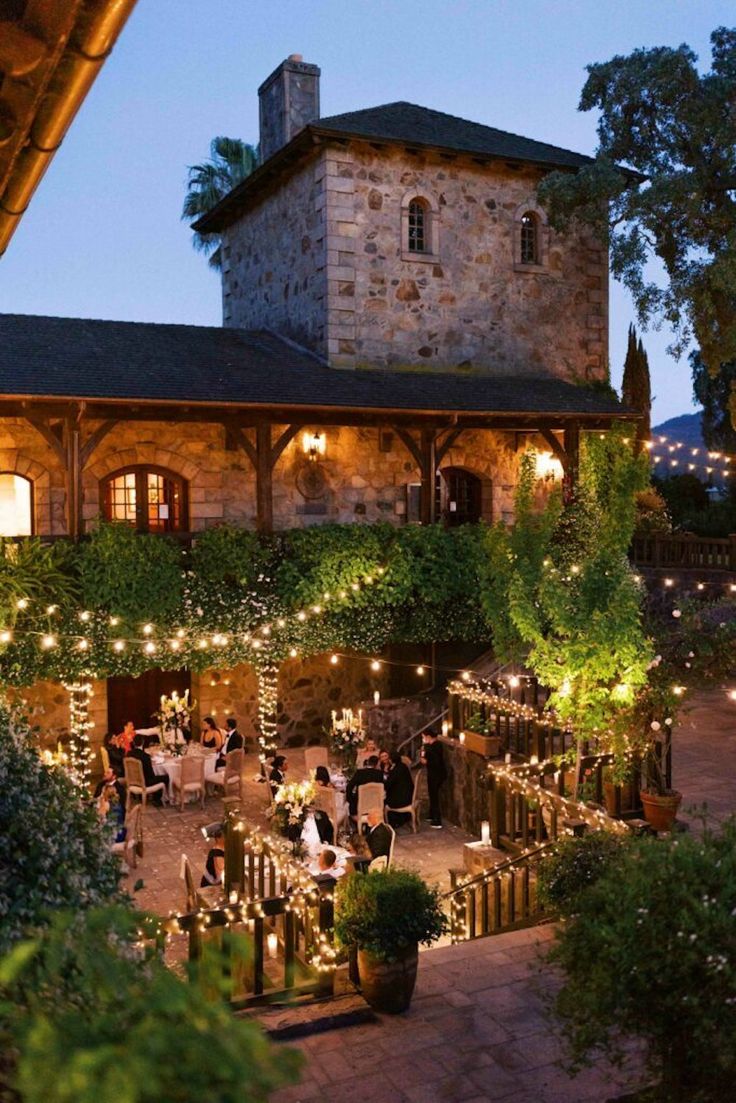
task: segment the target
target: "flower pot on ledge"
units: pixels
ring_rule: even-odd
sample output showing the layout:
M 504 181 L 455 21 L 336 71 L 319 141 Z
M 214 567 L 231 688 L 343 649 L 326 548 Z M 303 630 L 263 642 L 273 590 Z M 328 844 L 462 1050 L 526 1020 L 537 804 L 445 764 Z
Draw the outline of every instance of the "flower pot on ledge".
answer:
M 501 746 L 501 737 L 497 735 L 485 735 L 466 729 L 464 732 L 464 745 L 466 749 L 486 757 L 495 757 L 499 755 Z
M 678 791 L 672 791 L 663 795 L 641 789 L 640 796 L 646 820 L 657 833 L 671 831 L 682 799 L 682 794 Z

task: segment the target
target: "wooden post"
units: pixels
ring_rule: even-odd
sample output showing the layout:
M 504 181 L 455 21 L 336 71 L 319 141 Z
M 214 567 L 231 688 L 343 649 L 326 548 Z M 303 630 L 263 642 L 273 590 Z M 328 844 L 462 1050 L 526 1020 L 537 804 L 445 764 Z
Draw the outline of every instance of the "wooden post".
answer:
M 66 514 L 68 535 L 75 538 L 81 535 L 82 523 L 82 514 L 81 501 L 82 493 L 81 470 L 80 435 L 79 424 L 77 419 L 69 417 L 65 419 L 63 431 L 63 442 L 65 454 Z
M 563 445 L 567 458 L 567 463 L 565 475 L 566 496 L 570 496 L 574 491 L 578 482 L 580 431 L 579 423 L 573 422 L 565 427 L 563 437 Z
M 436 432 L 432 429 L 423 429 L 421 433 L 421 502 L 420 511 L 422 524 L 433 524 L 436 519 L 436 491 L 435 487 L 436 473 Z
M 273 512 L 272 475 L 273 467 L 270 423 L 259 423 L 256 428 L 256 491 L 257 513 L 257 527 L 259 532 L 271 532 L 273 528 Z

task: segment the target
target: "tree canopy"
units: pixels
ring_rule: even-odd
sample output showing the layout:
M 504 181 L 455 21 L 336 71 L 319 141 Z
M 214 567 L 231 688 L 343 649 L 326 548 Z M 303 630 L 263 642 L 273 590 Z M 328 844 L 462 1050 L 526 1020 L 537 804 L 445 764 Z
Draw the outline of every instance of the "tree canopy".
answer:
M 239 139 L 217 136 L 210 143 L 210 157 L 208 161 L 188 167 L 187 191 L 182 210 L 182 219 L 187 220 L 197 219 L 211 209 L 228 193 L 254 171 L 258 163 L 258 150 Z M 205 234 L 193 231 L 193 245 L 195 249 L 208 255 L 210 266 L 219 270 L 221 266 L 220 239 L 219 234 Z
M 564 229 L 573 218 L 590 226 L 610 247 L 612 273 L 631 291 L 642 324 L 667 322 L 674 331 L 673 353 L 680 356 L 694 335 L 708 369 L 716 372 L 721 363 L 736 358 L 736 119 L 733 96 L 736 79 L 736 29 L 720 28 L 712 32 L 712 69 L 701 74 L 696 67 L 697 55 L 686 45 L 639 50 L 588 66 L 588 77 L 581 94 L 579 110 L 600 109 L 597 155 L 593 163 L 574 174 L 554 172 L 541 183 L 540 196 L 556 229 Z M 661 284 L 651 279 L 650 261 L 658 258 L 667 277 Z
M 736 382 L 736 359 L 721 364 L 716 372 L 710 372 L 699 351 L 695 349 L 690 356 L 694 397 L 703 407 L 702 426 L 703 439 L 710 450 L 736 453 L 736 431 L 734 427 L 734 414 L 736 414 L 736 401 L 734 397 L 734 386 Z

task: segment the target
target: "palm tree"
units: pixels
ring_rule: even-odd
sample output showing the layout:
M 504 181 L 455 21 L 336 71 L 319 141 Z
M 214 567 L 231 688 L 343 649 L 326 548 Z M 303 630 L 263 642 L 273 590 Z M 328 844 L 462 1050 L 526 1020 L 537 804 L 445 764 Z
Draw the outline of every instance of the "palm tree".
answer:
M 238 139 L 218 136 L 210 142 L 210 159 L 201 164 L 189 166 L 186 193 L 181 217 L 185 220 L 196 219 L 207 212 L 237 185 L 254 171 L 258 164 L 258 149 Z M 209 266 L 219 270 L 222 262 L 220 246 L 220 236 L 216 234 L 206 234 L 193 231 L 193 245 L 195 249 L 209 255 Z

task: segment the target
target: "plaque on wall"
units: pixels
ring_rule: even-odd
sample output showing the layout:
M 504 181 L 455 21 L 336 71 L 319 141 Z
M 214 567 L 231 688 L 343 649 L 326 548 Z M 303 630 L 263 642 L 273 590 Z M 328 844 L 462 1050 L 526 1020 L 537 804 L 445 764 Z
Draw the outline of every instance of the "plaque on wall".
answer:
M 296 479 L 296 487 L 300 494 L 307 500 L 312 500 L 324 497 L 328 488 L 327 477 L 321 465 L 313 462 L 309 462 L 302 465 L 297 472 Z

